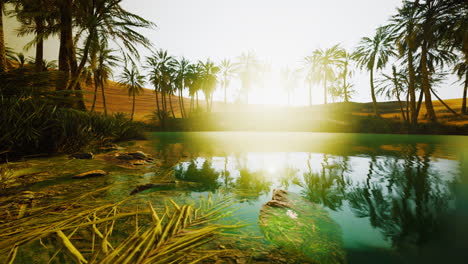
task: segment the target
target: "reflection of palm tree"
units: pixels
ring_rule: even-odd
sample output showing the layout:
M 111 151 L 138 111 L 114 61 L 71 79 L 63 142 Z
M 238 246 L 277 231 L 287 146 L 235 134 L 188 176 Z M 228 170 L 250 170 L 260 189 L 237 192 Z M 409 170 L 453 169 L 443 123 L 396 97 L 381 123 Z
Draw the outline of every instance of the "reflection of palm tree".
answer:
M 212 167 L 212 163 L 208 160 L 204 160 L 201 168 L 198 168 L 198 164 L 194 158 L 189 164 L 185 171 L 181 165 L 176 169 L 175 174 L 176 178 L 186 181 L 199 183 L 192 190 L 200 192 L 209 191 L 213 191 L 217 190 L 220 186 L 218 179 L 221 174 Z
M 381 230 L 384 236 L 390 239 L 395 247 L 402 248 L 408 245 L 422 245 L 435 238 L 440 232 L 441 221 L 449 209 L 448 203 L 452 198 L 448 191 L 450 182 L 443 182 L 430 167 L 430 157 L 434 150 L 430 149 L 424 153 L 422 157 L 417 157 L 417 147 L 412 145 L 409 151 L 404 152 L 403 161 L 397 158 L 379 162 L 372 157 L 367 182 L 358 186 L 354 187 L 348 195 L 350 206 L 357 217 L 369 217 L 372 225 Z M 386 190 L 383 189 L 382 182 L 387 184 Z
M 314 173 L 312 170 L 309 157 L 308 166 L 308 171 L 303 174 L 304 182 L 300 184 L 303 189 L 302 194 L 309 200 L 315 203 L 322 204 L 333 210 L 339 209 L 345 196 L 342 190 L 344 189 L 344 183 L 341 179 L 340 167 L 335 164 L 329 164 L 328 157 L 325 153 L 322 165 L 322 170 L 318 173 Z
M 261 171 L 256 171 L 254 172 L 250 171 L 246 168 L 240 168 L 239 171 L 239 177 L 236 181 L 235 185 L 239 195 L 244 198 L 257 198 L 263 194 L 267 194 L 270 190 L 271 183 L 265 176 L 265 172 Z

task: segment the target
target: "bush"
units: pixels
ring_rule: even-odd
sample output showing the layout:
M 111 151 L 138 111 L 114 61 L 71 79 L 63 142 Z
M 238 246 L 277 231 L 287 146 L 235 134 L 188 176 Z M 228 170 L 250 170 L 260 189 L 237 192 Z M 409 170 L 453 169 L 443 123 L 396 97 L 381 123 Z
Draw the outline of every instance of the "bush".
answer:
M 13 157 L 39 153 L 68 152 L 78 151 L 91 144 L 105 144 L 111 142 L 143 138 L 143 124 L 131 121 L 126 115 L 119 113 L 112 116 L 106 116 L 99 114 L 89 113 L 73 109 L 58 107 L 46 99 L 18 98 L 6 98 L 0 97 L 0 122 L 0 159 L 5 160 L 8 156 Z

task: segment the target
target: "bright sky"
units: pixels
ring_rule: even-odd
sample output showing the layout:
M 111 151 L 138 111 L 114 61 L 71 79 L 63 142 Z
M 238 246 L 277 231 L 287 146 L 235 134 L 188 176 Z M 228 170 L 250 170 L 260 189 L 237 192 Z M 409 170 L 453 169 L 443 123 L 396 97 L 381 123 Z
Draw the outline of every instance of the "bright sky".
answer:
M 260 60 L 270 63 L 273 69 L 270 77 L 261 85 L 256 85 L 250 95 L 250 103 L 285 104 L 287 101 L 285 92 L 280 87 L 279 72 L 283 67 L 296 68 L 301 67 L 303 58 L 317 48 L 327 48 L 340 42 L 347 50 L 352 50 L 362 36 L 372 36 L 376 27 L 385 24 L 390 15 L 394 13 L 401 0 L 287 0 L 131 0 L 124 0 L 124 6 L 129 10 L 156 23 L 159 27 L 154 31 L 144 31 L 145 35 L 151 39 L 157 48 L 167 49 L 174 56 L 184 56 L 193 61 L 211 59 L 218 62 L 222 59 L 227 58 L 234 60 L 243 52 L 253 51 Z M 370 101 L 368 74 L 358 72 L 352 80 L 357 91 L 352 101 Z M 453 80 L 439 90 L 442 98 L 460 98 L 462 90 L 458 84 L 452 85 Z M 306 104 L 308 99 L 306 84 L 301 81 L 293 96 L 293 104 Z M 314 87 L 314 103 L 323 103 L 323 92 L 321 87 Z M 56 59 L 57 48 L 54 42 L 45 55 Z M 234 81 L 229 93 L 233 98 L 240 86 L 239 81 Z M 222 92 L 215 93 L 215 100 L 222 100 Z M 16 40 L 13 46 L 19 45 L 20 41 Z M 145 50 L 142 55 L 150 55 Z

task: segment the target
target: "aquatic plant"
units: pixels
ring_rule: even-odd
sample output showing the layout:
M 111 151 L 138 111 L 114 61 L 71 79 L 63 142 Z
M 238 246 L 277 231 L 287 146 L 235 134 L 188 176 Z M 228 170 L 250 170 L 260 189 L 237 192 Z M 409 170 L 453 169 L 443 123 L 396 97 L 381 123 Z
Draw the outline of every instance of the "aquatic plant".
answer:
M 49 263 L 56 261 L 63 263 L 193 263 L 220 253 L 212 250 L 209 254 L 190 254 L 189 259 L 187 255 L 211 240 L 224 229 L 236 228 L 237 225 L 228 226 L 213 223 L 217 220 L 231 213 L 229 209 L 233 202 L 224 197 L 210 195 L 201 199 L 198 205 L 180 205 L 170 199 L 163 207 L 157 209 L 149 202 L 142 211 L 134 204 L 127 204 L 128 200 L 113 204 L 98 205 L 92 208 L 83 207 L 76 209 L 69 205 L 57 213 L 57 205 L 39 209 L 35 207 L 29 216 L 0 225 L 3 231 L 0 237 L 0 254 L 7 263 L 14 263 L 15 259 L 21 262 L 28 261 L 27 255 L 33 255 L 35 261 Z M 74 202 L 79 202 L 82 196 Z M 42 249 L 37 252 L 37 247 Z

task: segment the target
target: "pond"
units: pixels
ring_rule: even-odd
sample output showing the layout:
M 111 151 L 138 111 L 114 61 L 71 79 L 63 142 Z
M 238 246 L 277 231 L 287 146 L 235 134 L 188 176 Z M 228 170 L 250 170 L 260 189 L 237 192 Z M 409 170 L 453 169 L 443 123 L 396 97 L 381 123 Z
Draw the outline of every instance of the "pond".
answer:
M 166 198 L 171 198 L 177 202 L 192 202 L 211 193 L 225 195 L 237 203 L 232 206 L 235 213 L 222 220 L 229 223 L 244 223 L 239 229 L 227 231 L 209 246 L 234 249 L 243 257 L 236 257 L 234 263 L 310 263 L 300 254 L 318 252 L 334 254 L 343 251 L 344 260 L 336 262 L 321 259 L 320 263 L 465 263 L 468 256 L 468 139 L 462 136 L 426 136 L 312 133 L 209 132 L 173 133 L 150 133 L 148 141 L 132 146 L 154 154 L 155 164 L 132 169 L 114 165 L 109 159 L 115 159 L 115 152 L 90 160 L 78 160 L 61 157 L 32 159 L 16 164 L 18 174 L 45 173 L 46 180 L 26 187 L 28 191 L 54 191 L 48 203 L 52 204 L 67 200 L 72 196 L 103 187 L 110 187 L 97 199 L 113 202 L 132 196 L 136 201 L 149 200 L 161 209 Z M 295 199 L 300 199 L 301 209 L 295 212 L 288 210 L 287 215 L 299 222 L 288 231 L 274 235 L 283 225 L 260 226 L 259 221 L 262 206 L 272 199 L 274 189 L 286 190 Z M 75 180 L 70 177 L 82 171 L 101 169 L 111 172 L 106 177 Z M 144 191 L 133 196 L 129 195 L 137 185 L 160 182 L 162 180 L 177 183 Z M 31 251 L 32 256 L 20 255 L 17 263 L 29 263 L 35 252 Z M 287 244 L 289 240 L 303 241 L 301 246 Z M 308 214 L 310 220 L 302 220 L 301 214 Z M 330 233 L 319 233 L 328 228 Z
M 342 241 L 348 263 L 439 263 L 443 261 L 458 263 L 468 255 L 468 186 L 467 173 L 468 143 L 465 137 L 352 134 L 211 132 L 207 133 L 155 133 L 151 138 L 160 157 L 177 163 L 174 174 L 178 181 L 198 183 L 188 189 L 194 199 L 201 193 L 223 190 L 241 202 L 236 217 L 251 225 L 244 229 L 246 235 L 268 244 L 258 226 L 259 213 L 262 205 L 271 199 L 273 189 L 279 188 L 298 194 L 307 200 L 324 208 L 341 229 Z

